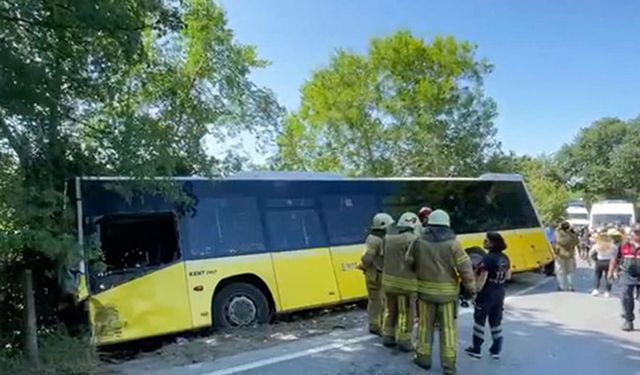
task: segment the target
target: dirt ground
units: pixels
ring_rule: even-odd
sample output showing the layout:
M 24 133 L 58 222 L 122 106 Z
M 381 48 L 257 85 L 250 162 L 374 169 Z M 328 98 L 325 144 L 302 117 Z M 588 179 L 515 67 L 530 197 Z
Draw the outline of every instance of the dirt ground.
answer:
M 366 325 L 366 311 L 355 305 L 348 305 L 335 308 L 302 312 L 283 317 L 269 325 L 242 328 L 224 331 L 218 331 L 208 335 L 175 336 L 168 341 L 158 349 L 153 351 L 141 350 L 134 354 L 125 354 L 116 352 L 102 353 L 103 362 L 100 367 L 100 374 L 118 374 L 126 367 L 135 366 L 142 369 L 151 370 L 208 361 L 242 352 L 263 348 L 297 340 L 308 337 L 326 334 L 332 331 L 352 328 Z

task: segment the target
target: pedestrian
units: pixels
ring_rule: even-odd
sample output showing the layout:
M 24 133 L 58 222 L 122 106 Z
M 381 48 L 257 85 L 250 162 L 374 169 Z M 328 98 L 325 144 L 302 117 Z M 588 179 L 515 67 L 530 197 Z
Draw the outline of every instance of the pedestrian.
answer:
M 472 341 L 472 346 L 466 349 L 466 353 L 474 358 L 481 358 L 481 348 L 484 341 L 484 329 L 488 319 L 491 332 L 492 342 L 489 352 L 494 359 L 499 359 L 503 344 L 503 339 L 501 321 L 502 323 L 505 294 L 505 282 L 511 277 L 510 260 L 503 252 L 507 247 L 504 239 L 498 232 L 488 232 L 484 241 L 484 247 L 488 252 L 478 267 L 479 274 L 477 287 L 480 291 L 475 299 L 474 322 Z
M 601 280 L 604 276 L 605 282 L 605 289 L 604 296 L 608 298 L 612 288 L 612 284 L 611 280 L 608 276 L 608 272 L 611 260 L 617 258 L 618 248 L 606 231 L 602 231 L 596 235 L 594 244 L 589 253 L 589 259 L 595 261 L 594 272 L 594 288 L 592 292 L 592 296 L 598 296 L 601 282 Z
M 561 290 L 575 291 L 573 278 L 576 267 L 576 262 L 575 258 L 576 252 L 576 248 L 579 243 L 578 236 L 571 226 L 569 222 L 564 221 L 556 231 L 556 245 L 554 249 L 556 268 L 556 272 L 558 280 L 558 289 Z
M 591 244 L 590 233 L 588 227 L 584 226 L 579 229 L 579 250 L 580 254 L 579 255 L 581 259 L 589 260 L 589 253 L 591 248 Z
M 625 235 L 624 234 L 621 230 L 616 227 L 613 227 L 608 229 L 606 233 L 610 237 L 614 244 L 618 247 L 622 244 L 625 239 Z
M 619 278 L 622 289 L 621 294 L 621 298 L 624 322 L 622 328 L 623 331 L 634 331 L 634 294 L 636 290 L 640 285 L 640 224 L 635 224 L 632 228 L 630 238 L 621 244 L 616 258 L 610 263 L 609 274 L 609 278 Z
M 382 280 L 382 286 L 385 298 L 385 311 L 382 330 L 383 344 L 388 347 L 397 345 L 401 351 L 413 351 L 412 332 L 415 313 L 414 295 L 417 291 L 417 285 L 415 273 L 405 264 L 405 255 L 410 244 L 416 240 L 421 233 L 422 226 L 418 216 L 410 212 L 406 212 L 400 217 L 396 226 L 398 233 L 386 235 L 384 243 L 384 262 Z
M 432 346 L 434 337 L 434 330 L 436 323 L 440 331 L 439 335 L 441 364 L 445 374 L 456 374 L 457 328 L 457 301 L 460 293 L 459 278 L 470 297 L 476 294 L 475 278 L 470 259 L 456 239 L 456 235 L 450 227 L 450 217 L 444 210 L 435 210 L 429 216 L 427 225 L 421 237 L 412 243 L 405 257 L 407 264 L 416 270 L 418 290 L 418 337 L 415 358 L 416 364 L 425 369 L 431 369 Z
M 555 233 L 556 229 L 556 225 L 552 223 L 550 223 L 545 227 L 544 232 L 546 238 L 550 245 L 551 245 L 552 249 L 555 248 L 557 242 Z
M 428 218 L 432 211 L 431 207 L 423 206 L 418 212 L 418 216 L 420 219 L 421 223 L 423 227 L 426 227 L 428 223 Z
M 383 263 L 383 245 L 384 239 L 389 228 L 394 222 L 393 218 L 389 214 L 383 213 L 378 213 L 373 218 L 370 232 L 365 241 L 365 251 L 361 258 L 361 262 L 360 267 L 364 272 L 368 295 L 368 302 L 367 307 L 369 330 L 372 334 L 380 335 L 381 331 L 383 308 L 381 287 Z

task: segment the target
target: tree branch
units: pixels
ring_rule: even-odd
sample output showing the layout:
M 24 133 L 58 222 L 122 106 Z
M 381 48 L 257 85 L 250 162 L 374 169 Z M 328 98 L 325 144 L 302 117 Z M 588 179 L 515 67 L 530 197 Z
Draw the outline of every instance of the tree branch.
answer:
M 48 22 L 40 20 L 31 20 L 19 17 L 17 17 L 5 14 L 0 14 L 0 19 L 7 21 L 25 25 L 28 25 L 57 30 L 83 30 L 106 31 L 121 31 L 123 32 L 140 31 L 154 27 L 151 25 L 144 24 L 139 26 L 133 27 L 111 26 L 113 27 L 102 27 L 86 24 L 82 26 Z
M 11 130 L 6 122 L 5 122 L 4 118 L 0 118 L 0 134 L 6 138 L 10 146 L 17 155 L 21 162 L 25 162 L 28 158 L 28 151 L 22 142 L 16 136 Z

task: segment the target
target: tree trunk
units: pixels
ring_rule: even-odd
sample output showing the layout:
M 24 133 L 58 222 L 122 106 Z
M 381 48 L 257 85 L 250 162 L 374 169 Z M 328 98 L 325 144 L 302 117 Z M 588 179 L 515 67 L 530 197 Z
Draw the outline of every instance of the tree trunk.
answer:
M 37 337 L 37 329 L 35 305 L 33 286 L 33 278 L 31 269 L 26 269 L 23 274 L 22 287 L 23 287 L 24 321 L 24 347 L 25 353 L 29 361 L 32 365 L 37 367 L 39 364 L 39 359 Z

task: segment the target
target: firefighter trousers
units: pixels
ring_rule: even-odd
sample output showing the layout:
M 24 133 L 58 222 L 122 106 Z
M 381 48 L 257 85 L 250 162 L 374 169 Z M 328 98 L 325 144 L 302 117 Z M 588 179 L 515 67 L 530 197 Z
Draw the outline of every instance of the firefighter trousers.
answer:
M 484 340 L 484 329 L 488 319 L 493 343 L 490 349 L 490 354 L 500 354 L 503 345 L 502 324 L 505 293 L 504 288 L 498 287 L 492 290 L 485 290 L 483 294 L 477 299 L 474 311 L 474 322 L 472 342 L 474 351 L 479 353 Z
M 432 351 L 436 322 L 440 330 L 439 338 L 440 346 L 440 359 L 444 374 L 453 375 L 456 371 L 457 328 L 456 313 L 456 301 L 445 303 L 434 303 L 428 302 L 418 299 L 418 312 L 419 316 L 418 325 L 418 340 L 415 357 L 415 362 L 421 367 L 427 369 L 431 369 Z
M 557 276 L 559 289 L 564 290 L 574 290 L 574 275 L 576 267 L 576 262 L 574 258 L 565 258 L 557 257 L 555 261 L 556 269 L 555 271 Z
M 386 345 L 393 345 L 397 343 L 400 349 L 404 351 L 409 351 L 413 350 L 412 341 L 412 332 L 415 313 L 414 311 L 413 298 L 408 294 L 385 293 L 385 311 L 382 330 L 383 342 Z
M 381 286 L 370 283 L 367 284 L 368 300 L 367 307 L 369 331 L 374 334 L 380 335 L 381 331 L 383 314 L 384 308 L 383 310 L 382 295 Z

